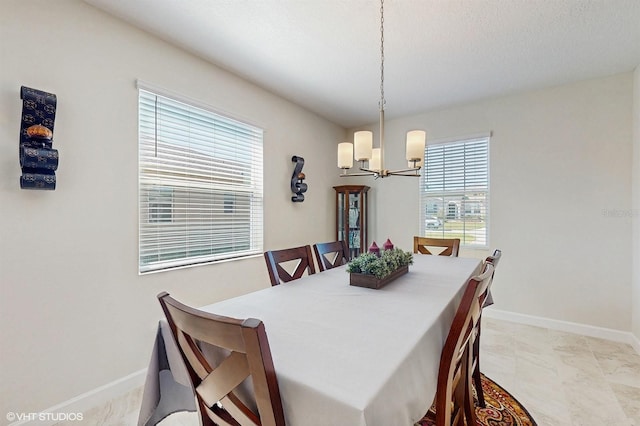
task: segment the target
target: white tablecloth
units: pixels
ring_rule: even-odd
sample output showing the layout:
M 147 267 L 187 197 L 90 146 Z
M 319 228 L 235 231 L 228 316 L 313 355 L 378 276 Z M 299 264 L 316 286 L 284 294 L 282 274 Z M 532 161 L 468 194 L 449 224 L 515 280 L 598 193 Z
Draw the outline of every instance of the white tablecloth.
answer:
M 333 269 L 294 281 L 203 307 L 205 311 L 238 318 L 258 318 L 264 322 L 278 379 L 287 425 L 292 426 L 411 426 L 427 412 L 435 394 L 440 353 L 467 280 L 480 270 L 481 261 L 477 259 L 414 255 L 414 263 L 408 273 L 379 290 L 350 286 L 345 267 Z
M 183 361 L 168 324 L 165 320 L 159 322 L 156 337 L 147 371 L 142 401 L 138 421 L 138 426 L 154 426 L 170 414 L 182 411 L 196 411 L 195 394 L 191 385 L 189 374 Z

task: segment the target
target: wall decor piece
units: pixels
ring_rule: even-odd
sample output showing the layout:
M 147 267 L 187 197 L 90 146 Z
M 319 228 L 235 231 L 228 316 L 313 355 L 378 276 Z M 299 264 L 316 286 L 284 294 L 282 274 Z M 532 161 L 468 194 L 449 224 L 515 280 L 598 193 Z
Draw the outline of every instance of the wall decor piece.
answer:
M 58 150 L 52 148 L 57 99 L 56 95 L 28 87 L 22 86 L 20 92 L 20 97 L 23 101 L 19 145 L 19 159 L 22 172 L 20 179 L 20 189 L 56 190 L 56 179 L 55 172 L 58 166 L 59 158 Z
M 303 182 L 306 177 L 304 173 L 302 173 L 302 169 L 304 165 L 304 157 L 294 156 L 292 158 L 292 162 L 296 163 L 294 170 L 291 181 L 291 190 L 295 195 L 290 198 L 294 202 L 304 202 L 304 197 L 303 193 L 307 191 L 308 187 L 306 183 Z

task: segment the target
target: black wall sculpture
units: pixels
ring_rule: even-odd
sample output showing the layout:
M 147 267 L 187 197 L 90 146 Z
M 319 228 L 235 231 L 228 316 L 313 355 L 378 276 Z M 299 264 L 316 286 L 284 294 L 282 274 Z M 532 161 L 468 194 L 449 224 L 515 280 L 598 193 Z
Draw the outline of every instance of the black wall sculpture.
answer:
M 296 165 L 292 176 L 291 183 L 291 191 L 297 195 L 292 196 L 291 199 L 294 202 L 304 202 L 304 197 L 303 193 L 307 191 L 308 187 L 306 183 L 303 182 L 306 177 L 304 173 L 302 173 L 302 169 L 304 165 L 304 158 L 297 156 L 292 156 L 292 162 L 296 163 Z
M 57 100 L 56 95 L 27 87 L 21 86 L 20 97 L 23 101 L 23 105 L 20 132 L 19 157 L 22 174 L 20 178 L 20 189 L 56 190 L 56 178 L 55 173 L 57 169 L 59 160 L 58 151 L 52 148 L 54 124 L 55 120 Z

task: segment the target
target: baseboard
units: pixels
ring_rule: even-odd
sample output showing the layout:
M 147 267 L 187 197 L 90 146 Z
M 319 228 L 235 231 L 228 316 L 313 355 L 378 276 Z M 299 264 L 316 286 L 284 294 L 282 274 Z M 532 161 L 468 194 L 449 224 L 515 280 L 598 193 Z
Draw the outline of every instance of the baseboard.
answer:
M 640 340 L 630 332 L 571 322 L 546 318 L 500 310 L 492 307 L 483 309 L 483 316 L 490 318 L 508 321 L 528 325 L 537 326 L 560 331 L 625 343 L 630 344 L 640 355 Z
M 28 417 L 30 416 L 35 418 L 27 418 L 13 422 L 8 426 L 29 425 L 48 426 L 59 422 L 60 417 L 68 414 L 83 413 L 92 408 L 102 405 L 106 402 L 125 394 L 139 387 L 144 385 L 146 374 L 146 369 L 142 369 L 127 376 L 92 390 L 37 413 L 26 413 Z
M 631 334 L 631 340 L 632 340 L 631 344 L 638 353 L 640 354 L 640 339 L 633 334 Z

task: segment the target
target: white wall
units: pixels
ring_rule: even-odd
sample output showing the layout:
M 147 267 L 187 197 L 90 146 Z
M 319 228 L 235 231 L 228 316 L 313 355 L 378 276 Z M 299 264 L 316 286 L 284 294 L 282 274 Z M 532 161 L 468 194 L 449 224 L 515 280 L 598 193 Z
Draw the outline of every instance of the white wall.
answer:
M 632 255 L 633 263 L 632 284 L 633 288 L 632 293 L 632 330 L 636 338 L 640 341 L 640 64 L 635 70 L 634 74 L 633 105 L 633 179 L 632 189 L 633 193 L 632 197 L 633 203 L 632 215 L 633 225 L 633 244 Z
M 333 147 L 345 137 L 344 129 L 76 0 L 4 0 L 0 2 L 0 407 L 3 421 L 5 412 L 32 412 L 44 409 L 141 369 L 147 366 L 157 320 L 162 313 L 154 296 L 164 289 L 190 304 L 201 305 L 269 285 L 263 257 L 141 276 L 137 268 L 137 78 L 161 86 L 262 126 L 265 130 L 264 144 L 265 232 L 266 249 L 333 239 L 334 229 L 334 185 L 339 183 Z M 61 151 L 56 191 L 27 191 L 19 189 L 18 136 L 22 104 L 18 94 L 21 84 L 54 93 L 59 97 L 53 146 Z M 304 203 L 292 203 L 289 185 L 293 170 L 292 155 L 304 156 L 308 189 Z
M 490 147 L 491 180 L 489 249 L 502 248 L 503 257 L 493 288 L 497 309 L 626 331 L 631 331 L 631 219 L 615 212 L 628 212 L 631 207 L 631 121 L 633 75 L 628 73 L 620 75 L 511 96 L 385 122 L 386 168 L 398 168 L 404 166 L 404 132 L 416 128 L 426 129 L 429 140 L 493 131 Z M 373 238 L 379 242 L 388 237 L 398 246 L 407 249 L 412 246 L 412 236 L 419 233 L 418 212 L 419 203 L 417 179 L 392 177 L 374 182 L 373 197 L 377 203 L 373 227 Z M 483 257 L 487 252 L 471 252 L 467 250 L 462 255 Z

